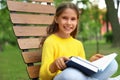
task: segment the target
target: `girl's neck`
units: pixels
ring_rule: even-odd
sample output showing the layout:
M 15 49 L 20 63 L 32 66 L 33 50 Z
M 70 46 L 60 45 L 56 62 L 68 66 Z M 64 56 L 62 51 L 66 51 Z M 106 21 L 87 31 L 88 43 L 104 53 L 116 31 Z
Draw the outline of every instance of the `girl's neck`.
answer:
M 67 38 L 71 37 L 70 34 L 63 34 L 55 33 L 55 35 L 57 35 L 59 37 L 63 38 Z

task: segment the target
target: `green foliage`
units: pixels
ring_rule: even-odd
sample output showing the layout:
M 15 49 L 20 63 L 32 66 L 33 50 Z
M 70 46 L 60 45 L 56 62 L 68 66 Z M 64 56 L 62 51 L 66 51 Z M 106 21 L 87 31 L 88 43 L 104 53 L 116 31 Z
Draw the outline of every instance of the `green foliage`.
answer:
M 91 7 L 87 7 L 86 9 L 82 9 L 82 13 L 80 19 L 80 35 L 81 33 L 83 40 L 84 38 L 89 39 L 95 39 L 96 36 L 100 35 L 100 29 L 101 27 L 100 18 L 99 18 L 102 13 L 98 8 L 98 6 L 95 6 L 91 5 Z
M 113 35 L 112 31 L 108 31 L 110 32 L 105 33 L 104 37 L 107 43 L 112 43 L 113 41 Z
M 9 16 L 9 12 L 7 8 L 8 7 L 1 9 L 0 12 L 0 21 L 1 19 L 0 24 L 0 46 L 2 47 L 7 43 L 11 43 L 9 44 L 15 45 L 16 43 L 16 39 L 13 32 L 12 28 L 12 24 Z
M 6 7 L 6 0 L 0 0 L 0 9 L 2 9 Z
M 73 0 L 54 0 L 54 3 L 56 7 L 63 2 L 71 2 Z

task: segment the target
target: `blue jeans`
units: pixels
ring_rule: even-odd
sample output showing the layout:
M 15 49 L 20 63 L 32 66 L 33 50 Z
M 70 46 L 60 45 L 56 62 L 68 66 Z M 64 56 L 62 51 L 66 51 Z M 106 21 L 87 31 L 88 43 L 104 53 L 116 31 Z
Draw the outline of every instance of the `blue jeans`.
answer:
M 116 60 L 113 60 L 107 68 L 103 71 L 97 73 L 91 76 L 87 76 L 85 75 L 81 72 L 76 69 L 72 68 L 67 68 L 60 73 L 61 74 L 56 75 L 54 79 L 52 80 L 106 80 L 110 77 L 116 72 L 118 68 L 118 64 L 117 64 Z

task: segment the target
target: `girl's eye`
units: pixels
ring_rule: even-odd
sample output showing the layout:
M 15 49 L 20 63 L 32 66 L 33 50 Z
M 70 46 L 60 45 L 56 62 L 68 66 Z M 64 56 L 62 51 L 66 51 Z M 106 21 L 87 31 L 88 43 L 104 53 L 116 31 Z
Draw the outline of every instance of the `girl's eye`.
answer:
M 71 20 L 76 20 L 76 18 L 71 18 Z
M 61 17 L 66 20 L 68 19 L 72 20 L 76 20 L 78 19 L 74 17 L 70 18 L 69 18 L 65 16 Z
M 64 19 L 68 19 L 68 18 L 64 16 L 65 17 L 61 17 Z

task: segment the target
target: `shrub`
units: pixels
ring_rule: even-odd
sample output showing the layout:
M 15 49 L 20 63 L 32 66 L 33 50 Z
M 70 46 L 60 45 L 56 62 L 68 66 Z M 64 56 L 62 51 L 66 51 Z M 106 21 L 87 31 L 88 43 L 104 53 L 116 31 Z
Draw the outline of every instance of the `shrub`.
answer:
M 110 32 L 105 33 L 104 37 L 107 43 L 112 43 L 113 41 L 113 35 L 112 31 L 108 31 Z

